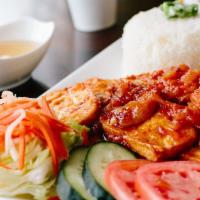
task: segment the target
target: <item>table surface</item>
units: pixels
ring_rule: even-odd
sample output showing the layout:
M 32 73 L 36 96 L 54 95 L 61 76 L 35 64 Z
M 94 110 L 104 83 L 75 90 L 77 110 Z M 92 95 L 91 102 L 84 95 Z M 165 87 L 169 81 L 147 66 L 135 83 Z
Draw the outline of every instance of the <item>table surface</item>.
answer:
M 79 67 L 84 63 L 117 39 L 121 37 L 124 25 L 131 16 L 142 10 L 145 10 L 158 5 L 163 1 L 159 0 L 119 0 L 118 13 L 118 19 L 116 25 L 106 30 L 93 33 L 85 33 L 77 31 L 74 29 L 66 0 L 8 0 L 0 0 L 0 17 L 8 18 L 8 13 L 12 13 L 13 16 L 24 15 L 29 15 L 42 20 L 53 20 L 56 25 L 55 33 L 53 37 L 52 42 L 47 53 L 36 69 L 33 73 L 31 79 L 24 84 L 11 90 L 19 96 L 36 97 L 68 75 Z M 5 11 L 6 15 L 3 16 L 1 10 Z

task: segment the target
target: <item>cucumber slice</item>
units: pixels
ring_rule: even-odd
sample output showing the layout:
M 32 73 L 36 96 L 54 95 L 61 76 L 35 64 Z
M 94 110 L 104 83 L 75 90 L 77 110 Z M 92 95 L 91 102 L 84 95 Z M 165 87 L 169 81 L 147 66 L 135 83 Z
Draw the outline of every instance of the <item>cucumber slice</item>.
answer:
M 79 148 L 77 149 L 76 149 L 71 152 L 69 160 L 65 163 L 61 172 L 58 179 L 57 190 L 59 196 L 61 200 L 84 200 L 82 199 L 89 200 L 97 200 L 93 197 L 92 197 L 86 189 L 83 179 L 82 174 L 83 166 L 86 155 L 88 151 L 88 148 Z
M 83 173 L 83 176 L 85 184 L 90 193 L 94 196 L 99 200 L 110 200 L 114 198 L 109 194 L 109 193 L 104 183 L 103 176 L 104 178 L 104 173 L 105 169 L 110 162 L 117 160 L 132 160 L 136 159 L 134 155 L 130 151 L 123 147 L 117 144 L 109 142 L 102 142 L 96 144 L 89 150 L 85 161 Z

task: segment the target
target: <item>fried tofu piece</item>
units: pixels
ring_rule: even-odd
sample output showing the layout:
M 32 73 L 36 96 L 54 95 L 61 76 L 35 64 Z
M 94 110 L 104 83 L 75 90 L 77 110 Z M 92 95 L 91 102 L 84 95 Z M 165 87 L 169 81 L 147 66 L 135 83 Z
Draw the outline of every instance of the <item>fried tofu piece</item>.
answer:
M 200 107 L 200 88 L 199 88 L 193 92 L 190 96 L 190 101 L 189 106 L 194 108 L 199 109 Z
M 144 95 L 136 101 L 131 101 L 124 105 L 113 109 L 109 114 L 111 118 L 111 121 L 113 125 L 118 126 L 122 128 L 128 128 L 128 127 L 137 125 L 142 123 L 148 119 L 156 112 L 156 108 L 158 107 L 159 96 L 155 95 L 157 94 L 151 93 L 149 92 Z
M 136 152 L 140 155 L 150 160 L 155 161 L 164 160 L 169 158 L 174 157 L 185 150 L 193 144 L 197 138 L 197 136 L 194 128 L 183 128 L 176 130 L 171 121 L 167 119 L 164 115 L 158 112 L 148 120 L 142 124 L 136 127 L 135 126 L 130 128 L 123 129 L 112 125 L 111 124 L 109 119 L 102 118 L 101 122 L 107 138 L 112 141 L 127 145 L 130 149 Z
M 99 111 L 99 106 L 98 101 L 94 94 L 92 92 L 90 88 L 86 87 L 84 83 L 80 83 L 70 88 L 68 88 L 59 90 L 51 93 L 46 95 L 46 97 L 51 109 L 53 110 L 58 119 L 65 123 L 66 123 L 70 120 L 74 120 L 82 124 L 87 125 L 92 122 L 96 118 Z
M 97 98 L 100 102 L 101 103 L 104 105 L 108 103 L 113 93 L 113 89 L 118 86 L 117 85 L 117 83 L 120 81 L 114 80 L 107 80 L 96 78 L 91 78 L 84 82 L 85 86 L 90 88 L 92 92 Z
M 188 152 L 184 153 L 181 157 L 183 160 L 187 160 L 196 161 L 200 162 L 200 147 L 197 147 L 192 149 Z

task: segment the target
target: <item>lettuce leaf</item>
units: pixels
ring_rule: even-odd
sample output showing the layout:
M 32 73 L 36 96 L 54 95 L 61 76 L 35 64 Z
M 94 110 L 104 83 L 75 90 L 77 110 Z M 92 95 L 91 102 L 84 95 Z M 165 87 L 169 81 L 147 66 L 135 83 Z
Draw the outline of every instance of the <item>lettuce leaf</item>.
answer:
M 72 129 L 72 131 L 70 132 L 63 132 L 62 134 L 62 138 L 64 142 L 66 147 L 70 150 L 71 150 L 75 147 L 79 146 L 83 143 L 83 139 L 82 134 L 83 130 L 87 130 L 85 131 L 89 132 L 89 128 L 85 126 L 79 124 L 75 121 L 74 120 L 70 120 L 68 123 L 69 125 Z

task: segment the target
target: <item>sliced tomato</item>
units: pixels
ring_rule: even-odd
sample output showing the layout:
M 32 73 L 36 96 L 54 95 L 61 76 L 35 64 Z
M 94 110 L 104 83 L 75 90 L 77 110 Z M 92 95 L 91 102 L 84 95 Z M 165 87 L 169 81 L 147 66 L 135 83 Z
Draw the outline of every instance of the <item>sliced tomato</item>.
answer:
M 126 161 L 115 161 L 108 165 L 108 166 L 105 171 L 104 177 L 105 183 L 112 194 L 117 200 L 137 200 L 141 199 L 140 196 L 135 189 L 135 184 L 136 170 L 140 167 L 148 163 L 149 163 L 149 161 L 143 160 L 130 160 Z
M 200 200 L 200 163 L 189 161 L 170 161 L 172 162 L 167 162 L 153 163 L 143 166 L 137 170 L 136 175 L 136 188 L 137 190 L 145 200 Z

